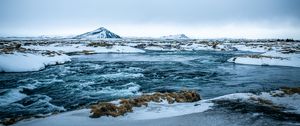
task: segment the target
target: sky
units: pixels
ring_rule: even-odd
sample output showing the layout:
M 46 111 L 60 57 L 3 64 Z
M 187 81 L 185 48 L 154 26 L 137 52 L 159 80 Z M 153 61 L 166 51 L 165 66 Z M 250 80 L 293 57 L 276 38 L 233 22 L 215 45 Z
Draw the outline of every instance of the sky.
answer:
M 117 34 L 124 37 L 157 37 L 174 34 L 185 34 L 192 38 L 281 38 L 289 38 L 300 39 L 300 0 L 0 0 L 0 36 L 31 36 L 50 35 L 48 36 L 60 35 L 64 36 L 71 35 L 76 35 L 96 29 L 100 27 L 104 27 Z

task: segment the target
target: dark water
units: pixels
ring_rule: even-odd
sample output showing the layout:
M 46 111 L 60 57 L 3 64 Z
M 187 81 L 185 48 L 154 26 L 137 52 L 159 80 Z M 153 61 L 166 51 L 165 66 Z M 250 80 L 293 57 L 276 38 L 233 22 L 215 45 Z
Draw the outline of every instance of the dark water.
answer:
M 283 86 L 296 86 L 300 84 L 300 68 L 286 67 L 264 66 L 241 65 L 225 62 L 232 57 L 246 52 L 225 52 L 203 51 L 195 52 L 149 52 L 142 54 L 102 54 L 78 56 L 73 56 L 72 61 L 62 65 L 50 66 L 43 70 L 37 72 L 15 73 L 0 73 L 0 119 L 8 117 L 12 117 L 41 114 L 75 109 L 79 107 L 84 106 L 100 101 L 108 101 L 125 97 L 131 97 L 145 92 L 166 91 L 175 91 L 185 89 L 191 89 L 199 91 L 202 97 L 207 98 L 211 98 L 227 94 L 239 92 L 257 92 L 273 90 Z

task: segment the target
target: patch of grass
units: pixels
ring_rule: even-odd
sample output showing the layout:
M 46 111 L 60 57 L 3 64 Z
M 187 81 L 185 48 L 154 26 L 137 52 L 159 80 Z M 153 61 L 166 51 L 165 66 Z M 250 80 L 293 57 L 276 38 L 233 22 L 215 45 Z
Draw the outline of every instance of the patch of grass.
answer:
M 296 94 L 300 94 L 300 87 L 282 87 L 281 90 L 282 91 L 286 94 L 291 95 L 298 93 Z
M 143 95 L 137 98 L 129 99 L 121 99 L 120 104 L 121 105 L 116 105 L 112 103 L 105 102 L 101 102 L 95 105 L 91 105 L 91 111 L 92 115 L 89 117 L 96 118 L 103 116 L 111 116 L 115 117 L 123 115 L 128 112 L 132 112 L 134 110 L 131 108 L 135 107 L 148 106 L 148 102 L 162 102 L 163 100 L 167 100 L 169 104 L 173 104 L 175 102 L 181 103 L 184 102 L 193 102 L 201 100 L 200 95 L 194 91 L 179 91 L 181 92 L 165 93 L 155 93 L 151 95 Z

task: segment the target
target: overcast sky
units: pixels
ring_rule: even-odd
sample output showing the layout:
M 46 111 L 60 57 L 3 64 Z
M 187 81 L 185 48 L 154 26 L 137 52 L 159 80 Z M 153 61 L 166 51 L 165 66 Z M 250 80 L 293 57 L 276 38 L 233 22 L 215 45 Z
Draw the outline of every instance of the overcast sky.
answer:
M 291 38 L 300 39 L 300 0 L 0 0 L 0 36 L 28 36 L 51 35 L 74 35 L 93 30 L 99 27 L 105 27 L 113 32 L 122 36 L 155 37 L 172 34 L 178 34 L 183 33 L 190 37 L 199 38 L 221 38 L 225 37 L 230 38 Z

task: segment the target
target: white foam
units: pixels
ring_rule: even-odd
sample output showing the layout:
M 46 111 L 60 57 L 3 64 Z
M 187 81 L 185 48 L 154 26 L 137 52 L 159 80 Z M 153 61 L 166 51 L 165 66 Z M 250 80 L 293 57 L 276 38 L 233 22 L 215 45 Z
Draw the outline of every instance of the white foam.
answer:
M 0 106 L 3 106 L 8 105 L 14 102 L 21 100 L 26 97 L 28 96 L 22 93 L 21 94 L 19 89 L 11 89 L 6 91 L 5 90 L 5 94 L 0 96 Z
M 140 85 L 133 83 L 127 83 L 129 84 L 122 85 L 114 88 L 110 86 L 106 87 L 105 86 L 102 90 L 98 91 L 97 90 L 97 94 L 110 94 L 112 96 L 123 96 L 136 95 L 140 95 L 141 93 L 139 91 L 141 87 Z
M 108 61 L 112 62 L 119 61 L 151 61 L 149 62 L 156 61 L 168 61 L 183 62 L 197 59 L 202 58 L 207 58 L 207 56 L 197 56 L 179 55 L 153 55 L 135 54 L 97 54 L 95 55 L 85 55 L 71 56 L 74 58 L 78 58 L 79 60 L 90 61 Z
M 144 75 L 140 73 L 129 73 L 119 72 L 121 73 L 117 73 L 107 74 L 101 75 L 99 76 L 104 78 L 111 79 L 118 79 L 119 80 L 120 79 L 124 79 L 129 78 L 127 79 L 132 78 L 139 78 L 144 77 Z

